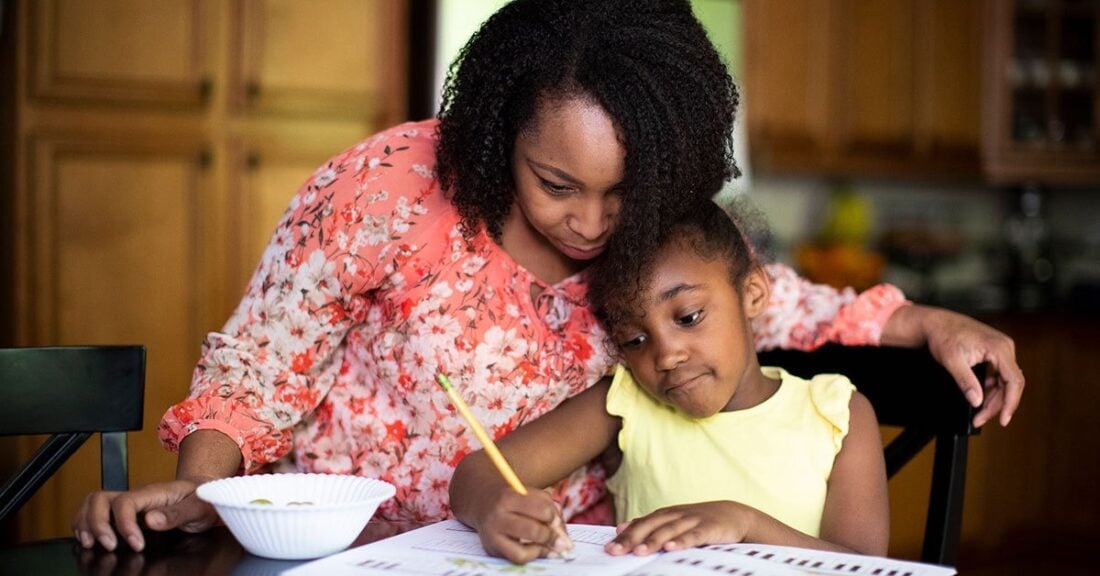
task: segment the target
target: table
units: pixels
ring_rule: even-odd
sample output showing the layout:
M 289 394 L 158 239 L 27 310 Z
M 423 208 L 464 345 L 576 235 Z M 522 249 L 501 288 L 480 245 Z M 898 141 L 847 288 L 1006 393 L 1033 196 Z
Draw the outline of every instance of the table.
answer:
M 90 576 L 193 575 L 272 576 L 306 561 L 288 561 L 260 558 L 247 553 L 223 525 L 202 533 L 192 534 L 176 531 L 162 533 L 146 532 L 146 548 L 141 552 L 136 552 L 123 545 L 113 553 L 99 547 L 89 550 L 81 548 L 74 538 L 64 538 L 26 544 L 0 550 L 0 575 L 86 575 Z M 357 546 L 422 526 L 416 523 L 370 522 L 352 546 Z

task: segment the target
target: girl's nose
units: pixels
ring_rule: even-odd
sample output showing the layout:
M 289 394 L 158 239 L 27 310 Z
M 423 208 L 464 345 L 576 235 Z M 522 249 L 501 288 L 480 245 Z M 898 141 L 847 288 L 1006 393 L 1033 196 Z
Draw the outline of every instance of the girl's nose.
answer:
M 681 343 L 679 339 L 674 337 L 661 337 L 655 338 L 656 354 L 656 368 L 660 371 L 668 371 L 674 369 L 687 360 L 688 355 L 686 348 Z

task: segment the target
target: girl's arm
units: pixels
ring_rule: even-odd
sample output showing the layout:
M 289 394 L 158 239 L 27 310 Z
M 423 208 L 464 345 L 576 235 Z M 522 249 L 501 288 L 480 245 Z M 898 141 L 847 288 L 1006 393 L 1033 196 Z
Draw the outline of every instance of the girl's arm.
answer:
M 604 408 L 610 380 L 606 378 L 536 420 L 519 428 L 498 442 L 498 446 L 524 485 L 534 488 L 527 496 L 521 496 L 510 488 L 483 450 L 471 453 L 458 464 L 450 486 L 450 503 L 456 518 L 477 530 L 485 550 L 516 563 L 523 563 L 561 548 L 555 541 L 564 526 L 559 510 L 547 492 L 543 490 L 597 456 L 615 440 L 620 427 L 619 419 L 609 415 Z
M 877 555 L 886 555 L 889 530 L 888 503 L 885 469 L 877 422 L 869 402 L 860 394 L 854 392 L 850 401 L 849 431 L 837 456 L 830 476 L 819 538 L 809 536 L 754 508 L 733 501 L 718 501 L 665 508 L 631 522 L 607 547 L 608 552 L 615 555 L 630 552 L 643 555 L 662 550 L 674 550 L 715 543 L 748 542 Z

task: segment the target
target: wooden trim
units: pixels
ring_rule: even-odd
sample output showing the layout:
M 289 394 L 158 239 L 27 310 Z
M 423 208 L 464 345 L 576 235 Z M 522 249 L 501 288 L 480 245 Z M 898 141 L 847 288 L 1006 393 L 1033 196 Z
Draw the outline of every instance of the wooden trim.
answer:
M 203 69 L 206 52 L 207 32 L 203 26 L 201 0 L 192 0 L 192 46 L 190 80 L 182 82 L 68 76 L 60 72 L 57 60 L 57 39 L 58 13 L 57 0 L 39 0 L 29 3 L 31 49 L 28 53 L 30 71 L 30 98 L 39 100 L 68 102 L 91 101 L 130 105 L 135 104 L 171 108 L 196 108 L 205 104 L 210 87 L 209 81 L 203 78 Z

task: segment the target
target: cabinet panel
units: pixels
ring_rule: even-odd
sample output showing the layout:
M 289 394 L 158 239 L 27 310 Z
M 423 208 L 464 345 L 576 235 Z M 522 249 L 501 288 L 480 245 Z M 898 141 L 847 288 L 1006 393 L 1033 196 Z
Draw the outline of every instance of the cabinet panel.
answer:
M 236 104 L 244 109 L 299 114 L 305 113 L 373 119 L 381 116 L 384 124 L 392 99 L 399 96 L 403 87 L 392 85 L 404 61 L 405 47 L 394 42 L 388 32 L 401 28 L 404 15 L 403 3 L 384 0 L 330 0 L 306 3 L 289 0 L 239 0 L 233 83 Z
M 32 87 L 34 96 L 45 99 L 106 101 L 122 103 L 140 103 L 171 106 L 192 106 L 202 103 L 205 90 L 206 33 L 200 0 L 167 0 L 155 2 L 140 0 L 99 0 L 92 2 L 77 0 L 44 0 L 30 3 L 34 41 L 30 59 L 34 71 Z
M 863 149 L 878 153 L 884 149 L 909 150 L 912 143 L 914 112 L 914 29 L 911 23 L 915 11 L 910 1 L 879 2 L 856 1 L 842 3 L 843 17 L 838 20 L 838 32 L 835 37 L 838 44 L 838 72 L 833 89 L 838 93 L 840 122 L 845 147 L 854 150 Z
M 830 62 L 828 44 L 830 14 L 821 0 L 796 0 L 787 2 L 749 1 L 744 4 L 745 23 L 746 74 L 742 83 L 746 98 L 746 112 L 754 160 L 760 157 L 764 164 L 770 164 L 777 155 L 817 153 L 828 148 L 829 130 L 829 103 L 827 91 Z
M 149 348 L 143 432 L 129 435 L 131 484 L 138 485 L 172 477 L 175 459 L 161 448 L 153 432 L 166 407 L 186 395 L 200 333 L 200 311 L 209 277 L 201 259 L 201 223 L 206 206 L 198 145 L 142 146 L 127 137 L 125 145 L 103 145 L 103 136 L 85 139 L 38 139 L 33 146 L 34 183 L 27 209 L 35 218 L 25 240 L 32 268 L 33 292 L 27 299 L 36 341 L 60 344 L 144 344 Z M 99 488 L 99 467 L 98 443 L 92 440 L 36 494 L 38 515 L 23 515 L 26 536 L 49 537 L 66 532 L 71 515 L 86 493 Z

